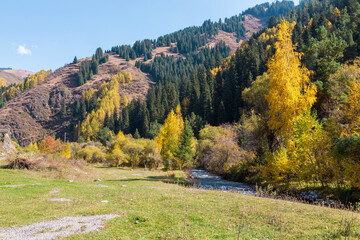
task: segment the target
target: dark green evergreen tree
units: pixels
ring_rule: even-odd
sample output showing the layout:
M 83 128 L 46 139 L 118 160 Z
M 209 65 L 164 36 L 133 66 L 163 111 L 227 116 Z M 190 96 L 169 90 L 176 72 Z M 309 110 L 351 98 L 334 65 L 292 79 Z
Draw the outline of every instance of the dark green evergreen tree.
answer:
M 179 142 L 180 143 L 178 148 L 176 152 L 176 157 L 180 159 L 181 163 L 181 168 L 183 168 L 192 167 L 194 163 L 194 153 L 192 149 L 192 140 L 194 136 L 191 126 L 188 120 L 185 120 L 184 127 L 184 129 L 181 135 Z

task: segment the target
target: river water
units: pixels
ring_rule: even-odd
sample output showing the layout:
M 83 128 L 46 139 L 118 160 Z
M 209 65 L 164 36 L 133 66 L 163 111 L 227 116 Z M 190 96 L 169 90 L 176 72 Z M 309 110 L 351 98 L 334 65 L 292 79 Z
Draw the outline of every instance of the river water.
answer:
M 238 182 L 233 182 L 224 180 L 220 177 L 216 175 L 212 174 L 209 173 L 204 170 L 200 169 L 195 169 L 191 171 L 191 174 L 194 179 L 195 177 L 195 185 L 197 188 L 210 189 L 214 189 L 226 191 L 232 191 L 244 194 L 256 196 L 256 192 L 254 188 L 244 183 Z

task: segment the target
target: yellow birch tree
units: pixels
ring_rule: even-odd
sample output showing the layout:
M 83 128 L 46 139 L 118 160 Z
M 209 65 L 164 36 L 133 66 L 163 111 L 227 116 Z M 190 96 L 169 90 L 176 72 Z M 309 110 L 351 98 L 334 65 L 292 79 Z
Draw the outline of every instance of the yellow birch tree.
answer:
M 269 94 L 265 95 L 269 105 L 269 113 L 270 119 L 268 123 L 270 129 L 275 130 L 276 136 L 287 138 L 291 135 L 293 122 L 310 107 L 313 105 L 316 100 L 316 86 L 310 82 L 309 75 L 310 75 L 310 71 L 304 67 L 301 67 L 301 54 L 295 51 L 295 47 L 292 43 L 292 31 L 296 23 L 289 24 L 284 18 L 278 26 L 277 41 L 275 44 L 276 53 L 268 63 L 270 84 Z
M 168 114 L 163 127 L 160 129 L 160 133 L 156 138 L 157 147 L 164 161 L 165 168 L 171 169 L 176 166 L 173 165 L 175 159 L 174 156 L 179 145 L 180 136 L 184 128 L 184 122 L 181 115 L 180 107 L 178 105 L 175 114 L 173 110 Z

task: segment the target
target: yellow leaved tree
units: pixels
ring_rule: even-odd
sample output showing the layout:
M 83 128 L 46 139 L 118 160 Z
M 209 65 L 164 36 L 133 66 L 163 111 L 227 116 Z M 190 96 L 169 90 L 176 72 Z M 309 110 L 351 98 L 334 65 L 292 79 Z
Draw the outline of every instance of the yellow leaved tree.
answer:
M 178 105 L 175 112 L 172 110 L 168 115 L 163 127 L 160 129 L 160 133 L 156 138 L 157 147 L 163 159 L 165 167 L 168 169 L 172 169 L 176 167 L 176 163 L 175 158 L 176 151 L 179 145 L 179 140 L 182 132 L 184 128 L 184 122 L 181 113 L 180 105 L 179 107 Z
M 67 159 L 71 158 L 71 149 L 69 141 L 67 141 L 65 148 L 61 153 L 62 157 L 67 158 Z
M 352 135 L 360 133 L 360 82 L 355 80 L 351 80 L 348 85 L 347 100 L 347 104 L 345 107 L 344 112 L 348 120 L 348 125 L 344 128 L 343 133 L 345 135 Z
M 310 75 L 310 71 L 304 67 L 301 67 L 301 54 L 296 52 L 295 51 L 295 47 L 292 43 L 292 31 L 295 25 L 295 22 L 291 24 L 284 19 L 278 26 L 277 41 L 275 45 L 276 52 L 272 59 L 268 62 L 270 85 L 269 94 L 265 96 L 269 106 L 269 113 L 270 119 L 268 123 L 270 128 L 275 131 L 276 135 L 279 137 L 287 138 L 291 135 L 293 122 L 310 107 L 313 105 L 316 100 L 316 86 L 310 82 L 309 75 Z
M 2 87 L 6 87 L 7 85 L 5 79 L 1 78 L 0 79 L 0 89 Z

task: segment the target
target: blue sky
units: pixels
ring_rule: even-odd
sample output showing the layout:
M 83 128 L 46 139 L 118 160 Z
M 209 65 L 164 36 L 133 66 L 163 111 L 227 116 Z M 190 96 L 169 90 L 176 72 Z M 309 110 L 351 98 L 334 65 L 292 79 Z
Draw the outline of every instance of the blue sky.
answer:
M 58 0 L 1 0 L 1 14 L 0 29 L 1 33 L 0 42 L 0 67 L 10 67 L 14 69 L 23 69 L 37 72 L 42 69 L 49 70 L 54 70 L 72 61 L 75 55 L 79 58 L 91 56 L 97 47 L 101 47 L 105 50 L 117 45 L 130 44 L 137 40 L 150 39 L 193 25 L 201 25 L 203 21 L 208 19 L 215 20 L 235 15 L 254 5 L 265 2 L 264 0 L 254 0 L 250 1 L 240 0 L 184 0 L 178 1 L 170 0 Z M 298 0 L 294 2 L 298 4 Z

